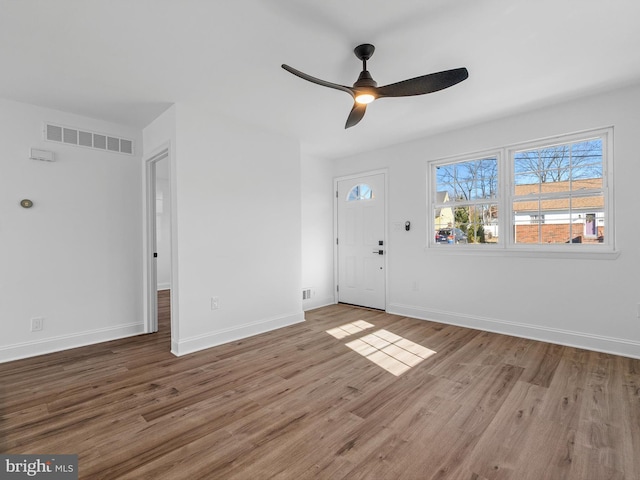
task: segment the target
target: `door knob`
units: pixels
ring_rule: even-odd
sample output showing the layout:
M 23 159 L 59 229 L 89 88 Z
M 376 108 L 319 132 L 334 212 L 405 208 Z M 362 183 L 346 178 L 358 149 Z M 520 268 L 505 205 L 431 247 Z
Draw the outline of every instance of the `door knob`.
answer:
M 384 253 L 384 251 L 382 250 L 376 250 L 378 251 L 373 251 L 372 253 L 380 255 L 383 255 Z

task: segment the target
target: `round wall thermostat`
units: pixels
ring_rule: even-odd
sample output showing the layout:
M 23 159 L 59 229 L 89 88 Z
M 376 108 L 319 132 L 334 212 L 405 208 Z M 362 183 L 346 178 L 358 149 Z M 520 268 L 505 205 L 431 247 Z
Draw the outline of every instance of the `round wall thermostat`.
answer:
M 24 208 L 30 208 L 33 206 L 33 202 L 31 200 L 27 199 L 23 199 L 22 201 L 21 199 L 20 205 Z

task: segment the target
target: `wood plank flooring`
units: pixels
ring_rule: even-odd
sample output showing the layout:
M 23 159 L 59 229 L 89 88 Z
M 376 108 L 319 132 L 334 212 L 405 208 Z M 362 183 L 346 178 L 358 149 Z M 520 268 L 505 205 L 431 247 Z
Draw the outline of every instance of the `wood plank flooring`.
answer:
M 171 355 L 167 292 L 160 294 L 160 332 L 4 364 L 0 364 L 0 453 L 78 453 L 81 479 L 317 479 L 588 480 L 640 479 L 640 360 L 626 358 L 401 317 L 345 305 L 334 305 L 306 313 L 307 322 L 179 358 Z M 386 356 L 371 344 L 368 358 L 345 345 L 381 329 L 405 339 L 396 344 L 410 350 L 411 342 L 436 352 L 397 377 L 372 361 Z M 374 327 L 337 339 L 326 331 L 361 319 Z

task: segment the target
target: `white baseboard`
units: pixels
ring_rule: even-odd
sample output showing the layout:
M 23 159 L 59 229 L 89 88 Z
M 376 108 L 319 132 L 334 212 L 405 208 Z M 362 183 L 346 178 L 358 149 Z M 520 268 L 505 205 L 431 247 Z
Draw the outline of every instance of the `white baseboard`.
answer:
M 209 333 L 180 340 L 172 340 L 172 353 L 177 356 L 181 356 L 248 337 L 303 322 L 305 320 L 303 312 L 270 318 L 242 325 L 238 327 L 225 329 Z
M 640 342 L 624 339 L 583 333 L 579 332 L 533 325 L 451 312 L 399 304 L 389 304 L 386 308 L 388 313 L 475 329 L 568 346 L 640 359 Z
M 320 299 L 315 299 L 303 300 L 303 310 L 308 311 L 313 309 L 320 308 L 325 306 L 332 305 L 336 303 L 334 297 L 327 297 Z
M 74 334 L 59 336 L 0 347 L 0 363 L 66 350 L 114 340 L 137 335 L 144 333 L 144 323 L 136 323 L 100 329 Z

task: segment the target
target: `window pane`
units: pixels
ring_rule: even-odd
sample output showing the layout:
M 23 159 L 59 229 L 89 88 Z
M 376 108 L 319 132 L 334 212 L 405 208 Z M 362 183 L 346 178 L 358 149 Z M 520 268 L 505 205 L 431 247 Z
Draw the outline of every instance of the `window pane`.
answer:
M 476 170 L 474 195 L 473 199 L 484 199 L 495 198 L 497 195 L 497 159 L 493 158 L 494 159 L 484 159 L 476 161 L 475 166 Z
M 498 208 L 497 204 L 485 204 L 469 207 L 469 220 L 466 231 L 469 243 L 490 243 L 497 244 L 499 239 L 498 218 Z
M 561 181 L 555 182 L 545 182 L 540 185 L 542 193 L 559 193 L 570 192 L 572 186 L 571 182 L 567 181 Z
M 528 196 L 527 201 L 516 201 L 512 203 L 515 243 L 548 244 L 557 244 L 596 243 L 604 241 L 604 195 L 602 139 L 599 138 L 517 152 L 514 155 L 514 197 Z M 597 193 L 589 194 L 590 190 Z
M 498 204 L 485 204 L 483 205 L 464 206 L 435 209 L 434 221 L 435 229 L 435 242 L 442 244 L 464 244 L 468 243 L 497 244 L 499 239 L 498 216 Z
M 435 233 L 435 243 L 444 244 L 487 243 L 498 244 L 498 162 L 496 157 L 489 157 L 433 166 L 436 182 L 436 191 L 434 195 L 433 222 Z M 481 203 L 491 198 L 491 203 Z
M 558 211 L 562 211 L 570 209 L 570 198 L 558 198 L 560 199 L 542 200 L 540 202 L 540 206 L 541 212 L 551 215 Z
M 579 171 L 582 167 L 602 165 L 602 139 L 594 139 L 576 143 L 572 145 L 572 155 L 573 159 L 572 162 L 574 169 Z M 578 173 L 574 178 L 580 178 Z
M 447 192 L 450 200 L 463 201 L 493 198 L 497 196 L 497 158 L 482 159 L 459 162 L 455 164 L 436 166 L 436 192 Z
M 539 200 L 533 200 L 531 201 L 523 201 L 513 202 L 513 209 L 514 237 L 515 243 L 537 244 L 540 243 L 540 222 L 534 220 L 541 217 Z
M 574 169 L 573 173 L 572 186 L 572 190 L 597 189 L 602 189 L 604 185 L 603 182 L 603 169 L 602 162 L 598 164 L 590 164 L 582 165 L 578 168 Z
M 453 183 L 454 181 L 454 176 L 455 166 L 451 165 L 445 165 L 436 167 L 436 192 L 444 194 L 446 191 L 447 201 L 455 198 L 455 191 Z M 443 200 L 436 199 L 437 203 Z
M 532 200 L 528 201 L 519 201 L 513 202 L 513 210 L 515 217 L 515 222 L 516 224 L 527 220 L 531 215 L 536 214 L 540 214 L 539 200 Z
M 515 188 L 514 194 L 517 196 L 525 195 L 538 194 L 540 191 L 540 184 L 537 178 L 527 173 L 523 174 L 516 174 L 514 178 Z
M 514 156 L 514 173 L 521 175 L 531 175 L 533 180 L 538 178 L 534 174 L 539 170 L 538 165 L 538 152 L 534 150 L 535 151 L 526 151 L 516 152 Z
M 366 184 L 361 184 L 353 187 L 349 193 L 347 197 L 347 201 L 370 200 L 374 198 L 373 193 L 370 186 Z
M 604 195 L 595 195 L 586 197 L 577 197 L 572 200 L 573 215 L 578 217 L 577 222 L 580 224 L 579 231 L 574 228 L 574 235 L 583 234 L 582 243 L 603 243 L 605 239 Z
M 441 207 L 439 208 L 435 208 L 434 213 L 434 228 L 437 230 L 448 227 L 454 227 L 454 215 L 452 207 Z
M 541 183 L 568 182 L 573 180 L 602 178 L 602 139 L 593 139 L 575 143 L 517 152 L 514 156 L 514 173 L 517 185 Z
M 557 211 L 552 215 L 547 215 L 545 219 L 551 217 L 545 225 L 541 225 L 540 230 L 541 237 L 539 242 L 548 244 L 571 243 L 581 243 L 581 238 L 579 234 L 582 228 L 577 228 L 574 224 L 575 219 L 573 219 L 569 209 L 562 211 Z
M 564 244 L 603 243 L 605 239 L 604 204 L 604 195 L 593 195 L 584 197 L 549 199 L 537 201 L 523 201 L 513 202 L 515 243 L 542 244 Z

